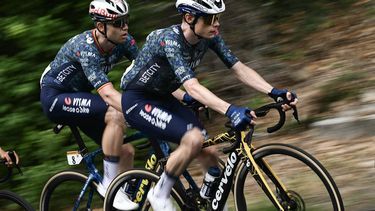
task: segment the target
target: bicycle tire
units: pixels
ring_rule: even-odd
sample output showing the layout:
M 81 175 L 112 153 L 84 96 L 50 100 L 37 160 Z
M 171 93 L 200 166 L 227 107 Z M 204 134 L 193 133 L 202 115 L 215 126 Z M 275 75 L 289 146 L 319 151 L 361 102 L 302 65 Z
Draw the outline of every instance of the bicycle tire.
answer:
M 21 208 L 22 206 L 23 210 L 30 211 L 34 211 L 35 209 L 25 200 L 21 197 L 15 193 L 7 190 L 1 190 L 0 193 L 0 199 L 3 200 L 8 200 L 12 202 L 13 203 L 18 204 Z M 3 204 L 1 204 L 0 207 L 2 209 Z
M 103 211 L 110 211 L 115 210 L 112 205 L 116 194 L 119 189 L 125 182 L 126 181 L 128 181 L 132 179 L 146 179 L 152 183 L 156 184 L 157 183 L 159 179 L 159 175 L 152 171 L 144 169 L 131 169 L 117 176 L 111 183 L 107 190 L 106 197 L 105 195 L 104 202 Z M 184 209 L 184 204 L 185 204 L 181 195 L 174 187 L 171 192 L 171 196 L 175 201 L 182 211 L 187 209 Z M 146 204 L 144 204 L 144 207 L 141 207 L 137 210 L 148 210 L 150 207 Z M 145 192 L 143 196 L 147 196 L 147 192 Z
M 254 158 L 258 165 L 264 159 L 269 159 L 274 155 L 276 156 L 281 155 L 286 159 L 293 158 L 299 161 L 298 163 L 302 162 L 302 164 L 308 166 L 319 179 L 323 184 L 325 188 L 328 193 L 332 208 L 335 211 L 340 211 L 344 210 L 344 205 L 339 191 L 334 181 L 328 172 L 319 161 L 312 156 L 306 152 L 296 147 L 290 145 L 284 144 L 268 144 L 256 149 L 253 153 Z M 235 204 L 236 210 L 247 210 L 247 207 L 244 190 L 245 185 L 245 181 L 249 172 L 248 168 L 246 166 L 245 162 L 242 162 L 237 171 L 239 172 L 235 180 L 234 184 L 235 200 Z M 303 201 L 299 203 L 304 203 L 302 197 L 295 192 L 291 190 L 290 194 L 298 200 L 300 196 Z M 312 184 L 309 184 L 310 189 L 313 189 Z M 306 210 L 304 206 L 302 210 Z M 327 208 L 323 209 L 327 211 Z M 260 166 L 261 170 L 263 168 Z M 304 188 L 306 189 L 306 185 Z M 300 202 L 296 202 L 297 204 Z M 283 180 L 280 181 L 284 182 Z
M 54 210 L 53 208 L 49 208 L 56 202 L 52 202 L 51 199 L 52 195 L 56 189 L 56 188 L 61 187 L 64 182 L 75 182 L 82 183 L 82 185 L 78 186 L 77 184 L 77 187 L 82 189 L 85 183 L 88 178 L 86 175 L 79 171 L 67 170 L 68 171 L 63 171 L 56 174 L 51 177 L 46 183 L 41 194 L 39 205 L 39 210 L 41 211 L 45 211 Z M 92 182 L 88 188 L 93 188 L 93 190 L 96 190 L 97 186 L 96 182 Z M 72 204 L 71 206 L 74 206 L 74 200 Z M 76 198 L 72 197 L 70 198 L 74 199 Z M 71 191 L 69 191 L 70 195 Z M 84 203 L 80 203 L 81 205 Z

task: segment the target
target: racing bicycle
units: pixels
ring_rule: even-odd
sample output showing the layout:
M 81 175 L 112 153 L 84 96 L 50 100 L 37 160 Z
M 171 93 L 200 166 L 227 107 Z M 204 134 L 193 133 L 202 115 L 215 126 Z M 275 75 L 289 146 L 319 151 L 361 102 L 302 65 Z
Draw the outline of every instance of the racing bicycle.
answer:
M 293 210 L 297 211 L 308 210 L 329 210 L 340 211 L 344 210 L 344 204 L 336 184 L 328 172 L 318 160 L 303 150 L 291 145 L 278 143 L 272 143 L 257 147 L 252 144 L 254 127 L 250 125 L 245 131 L 237 131 L 232 128 L 228 122 L 225 126 L 230 128 L 228 132 L 225 132 L 205 141 L 203 147 L 215 145 L 225 142 L 229 142 L 230 146 L 223 149 L 224 154 L 229 154 L 225 165 L 218 180 L 213 196 L 205 210 L 223 210 L 230 192 L 233 191 L 235 209 L 241 211 L 255 208 L 251 206 L 252 194 L 256 188 L 249 185 L 249 178 L 253 178 L 258 186 L 259 191 L 264 193 L 263 207 L 257 207 L 256 210 Z M 146 202 L 140 204 L 141 210 L 148 210 L 152 208 L 146 198 L 148 189 L 156 184 L 162 171 L 153 171 L 146 169 L 132 169 L 119 175 L 113 180 L 108 189 L 104 201 L 104 211 L 115 210 L 112 206 L 115 194 L 125 183 L 133 184 L 135 190 L 131 197 L 135 202 L 142 200 Z M 196 196 L 199 192 L 190 188 L 185 188 L 178 179 L 171 192 L 174 204 L 182 210 L 201 210 L 202 206 Z M 272 110 L 276 110 L 280 116 L 277 124 L 266 129 L 269 134 L 280 129 L 285 124 L 285 113 L 280 106 L 286 102 L 279 102 L 266 105 L 254 110 L 258 117 L 264 117 Z M 294 117 L 298 120 L 297 108 L 294 108 Z M 144 189 L 146 184 L 148 188 Z

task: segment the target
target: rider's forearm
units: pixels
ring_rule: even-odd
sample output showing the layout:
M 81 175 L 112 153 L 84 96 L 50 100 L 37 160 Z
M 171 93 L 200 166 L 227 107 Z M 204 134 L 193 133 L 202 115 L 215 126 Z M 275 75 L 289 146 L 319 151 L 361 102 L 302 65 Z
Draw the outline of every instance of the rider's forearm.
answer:
M 183 100 L 183 96 L 184 96 L 186 92 L 180 89 L 178 89 L 171 94 L 177 99 L 181 101 Z
M 104 85 L 97 90 L 99 94 L 105 102 L 109 105 L 113 107 L 117 110 L 121 112 L 122 112 L 121 97 L 122 97 L 121 93 L 116 90 L 113 86 L 112 83 L 108 83 Z
M 200 84 L 197 79 L 193 78 L 186 81 L 185 81 L 183 85 L 188 94 L 194 98 L 196 100 L 203 104 L 220 113 L 225 114 L 230 104 L 224 101 L 218 97 L 209 90 Z
M 237 62 L 232 68 L 233 69 L 235 73 L 237 78 L 245 84 L 261 92 L 266 93 L 270 93 L 273 87 L 261 77 L 258 73 L 241 62 Z

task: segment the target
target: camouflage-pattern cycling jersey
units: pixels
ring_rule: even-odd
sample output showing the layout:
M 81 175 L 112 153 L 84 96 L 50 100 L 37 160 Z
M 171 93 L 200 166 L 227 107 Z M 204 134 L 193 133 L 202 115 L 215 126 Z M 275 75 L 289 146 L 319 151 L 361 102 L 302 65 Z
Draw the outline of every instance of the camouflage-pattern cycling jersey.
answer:
M 109 82 L 107 75 L 116 63 L 125 56 L 130 60 L 135 59 L 138 53 L 138 49 L 132 36 L 128 35 L 124 43 L 114 47 L 110 53 L 105 54 L 99 46 L 94 34 L 94 30 L 89 30 L 73 37 L 62 46 L 55 58 L 46 69 L 42 75 L 40 83 L 41 83 L 41 87 L 48 86 L 63 91 L 71 92 L 84 91 L 89 91 L 100 88 L 103 85 Z
M 195 77 L 194 69 L 201 61 L 208 48 L 212 49 L 218 55 L 229 69 L 239 60 L 226 46 L 222 38 L 218 35 L 210 39 L 203 39 L 195 45 L 189 44 L 185 38 L 180 25 L 174 25 L 168 28 L 161 29 L 151 32 L 148 36 L 145 44 L 134 62 L 133 66 L 126 71 L 123 76 L 121 82 L 121 88 L 124 90 L 142 90 L 146 92 L 162 95 L 170 94 L 181 86 L 185 81 Z

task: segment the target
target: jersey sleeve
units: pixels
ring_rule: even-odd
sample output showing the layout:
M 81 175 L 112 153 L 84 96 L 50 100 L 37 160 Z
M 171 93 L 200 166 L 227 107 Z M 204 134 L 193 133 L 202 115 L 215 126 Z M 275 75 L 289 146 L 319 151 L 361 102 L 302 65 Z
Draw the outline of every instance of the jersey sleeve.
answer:
M 181 46 L 176 38 L 172 36 L 166 36 L 161 40 L 160 44 L 171 67 L 175 74 L 177 78 L 181 84 L 190 79 L 195 78 L 195 73 L 184 58 L 181 50 Z
M 225 45 L 224 41 L 221 36 L 216 36 L 209 41 L 209 46 L 220 58 L 227 67 L 230 68 L 237 62 L 240 60 L 231 52 L 231 50 Z
M 138 56 L 139 50 L 136 43 L 135 39 L 129 33 L 128 35 L 125 42 L 125 57 L 126 57 L 131 61 L 135 59 Z
M 89 82 L 90 82 L 95 89 L 99 88 L 103 85 L 109 82 L 110 82 L 100 62 L 100 59 L 99 52 L 89 47 L 85 46 L 81 47 L 77 53 L 78 60 L 82 67 L 82 69 Z

